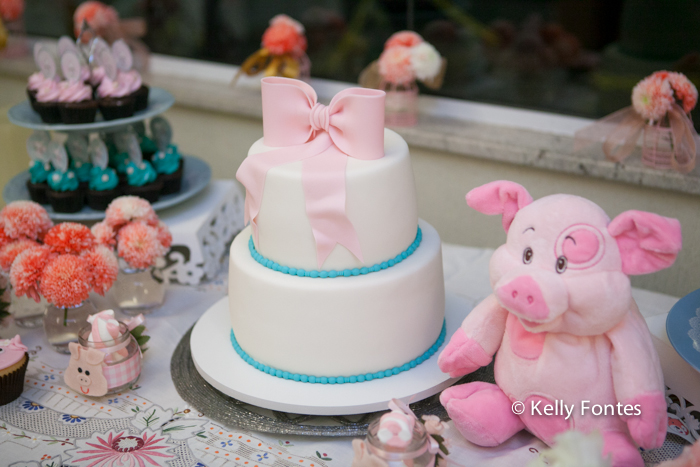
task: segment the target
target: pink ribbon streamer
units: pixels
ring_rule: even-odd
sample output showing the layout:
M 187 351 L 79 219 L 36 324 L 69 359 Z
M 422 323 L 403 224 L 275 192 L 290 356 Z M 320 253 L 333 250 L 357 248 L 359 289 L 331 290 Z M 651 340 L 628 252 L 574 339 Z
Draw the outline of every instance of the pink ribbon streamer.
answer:
M 576 132 L 574 138 L 574 151 L 577 152 L 594 143 L 602 143 L 604 152 L 607 159 L 616 162 L 621 162 L 631 154 L 648 123 L 630 106 L 613 113 Z M 673 104 L 667 114 L 673 138 L 673 154 L 671 158 L 671 165 L 674 170 L 683 173 L 690 172 L 695 166 L 697 144 L 695 140 L 698 136 L 691 120 L 678 104 Z
M 357 234 L 346 213 L 345 169 L 348 157 L 366 160 L 375 160 L 384 156 L 384 92 L 372 89 L 354 88 L 344 90 L 337 94 L 327 107 L 318 103 L 315 91 L 305 82 L 281 77 L 267 77 L 262 80 L 262 95 L 264 144 L 276 149 L 246 157 L 235 176 L 246 187 L 245 222 L 250 222 L 259 249 L 257 218 L 262 200 L 267 172 L 274 167 L 302 160 L 302 181 L 307 216 L 310 222 L 316 246 L 318 267 L 320 268 L 337 244 L 341 244 L 363 262 L 363 257 Z

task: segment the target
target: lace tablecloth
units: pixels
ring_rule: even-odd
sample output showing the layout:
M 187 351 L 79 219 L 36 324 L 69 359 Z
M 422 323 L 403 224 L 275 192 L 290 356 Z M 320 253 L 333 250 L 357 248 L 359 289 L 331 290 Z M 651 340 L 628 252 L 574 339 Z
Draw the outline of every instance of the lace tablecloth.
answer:
M 226 267 L 216 281 L 195 287 L 170 285 L 165 305 L 147 317 L 147 326 L 151 339 L 144 357 L 144 368 L 140 380 L 128 391 L 100 398 L 85 398 L 65 386 L 62 375 L 70 357 L 56 353 L 48 347 L 41 330 L 16 329 L 13 324 L 0 330 L 3 339 L 19 333 L 31 352 L 24 393 L 18 400 L 0 408 L 0 466 L 87 466 L 115 465 L 191 467 L 214 466 L 301 466 L 318 467 L 349 466 L 352 458 L 351 438 L 281 437 L 224 427 L 208 419 L 180 399 L 170 377 L 170 358 L 179 340 L 205 310 L 226 294 Z M 451 466 L 524 466 L 546 446 L 525 431 L 520 433 L 498 448 L 480 448 L 465 441 L 450 422 L 446 436 L 451 442 Z M 445 245 L 443 249 L 446 289 L 476 304 L 489 294 L 488 266 L 491 250 Z M 675 298 L 635 289 L 634 294 L 645 317 L 666 313 L 675 302 Z M 646 453 L 645 458 L 652 464 L 660 459 L 680 452 L 679 444 L 670 442 L 657 453 Z M 109 298 L 93 297 L 97 307 L 112 307 Z

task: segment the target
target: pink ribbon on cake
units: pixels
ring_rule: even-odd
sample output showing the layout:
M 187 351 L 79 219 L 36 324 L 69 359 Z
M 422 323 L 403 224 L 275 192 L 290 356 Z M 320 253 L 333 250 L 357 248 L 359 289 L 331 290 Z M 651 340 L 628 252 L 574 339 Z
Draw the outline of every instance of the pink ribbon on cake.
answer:
M 366 160 L 374 160 L 384 157 L 384 91 L 352 87 L 337 93 L 328 106 L 318 103 L 316 93 L 310 85 L 302 81 L 277 77 L 267 77 L 262 80 L 262 96 L 264 144 L 276 149 L 248 156 L 241 165 L 235 177 L 246 187 L 245 222 L 250 222 L 257 243 L 259 239 L 256 219 L 260 209 L 267 172 L 277 166 L 302 161 L 302 181 L 307 215 L 314 235 L 319 269 L 337 244 L 341 244 L 363 262 L 362 253 L 357 233 L 346 213 L 345 171 L 348 157 Z

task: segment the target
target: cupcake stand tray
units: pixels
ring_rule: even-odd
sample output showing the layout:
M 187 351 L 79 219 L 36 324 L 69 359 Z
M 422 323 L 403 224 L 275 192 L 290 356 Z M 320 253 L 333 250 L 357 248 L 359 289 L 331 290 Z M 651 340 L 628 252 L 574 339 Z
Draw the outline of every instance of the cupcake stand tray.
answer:
M 407 402 L 417 402 L 438 393 L 458 380 L 441 372 L 437 365 L 437 358 L 446 343 L 428 360 L 409 371 L 383 379 L 353 384 L 329 385 L 302 383 L 270 376 L 254 368 L 242 360 L 234 350 L 230 340 L 228 297 L 224 297 L 205 312 L 193 328 L 190 340 L 190 348 L 195 367 L 205 381 L 224 394 L 246 403 L 271 410 L 299 414 L 331 416 L 336 415 L 349 415 L 386 410 L 388 402 L 395 397 Z M 471 304 L 456 296 L 448 293 L 446 297 L 446 319 L 447 337 L 455 332 L 471 309 Z
M 209 183 L 211 179 L 211 168 L 206 162 L 196 157 L 183 155 L 183 159 L 185 164 L 181 190 L 177 193 L 161 196 L 159 200 L 153 204 L 153 208 L 157 211 L 180 204 L 201 192 Z M 11 179 L 6 185 L 3 191 L 3 198 L 6 203 L 19 200 L 30 200 L 29 194 L 26 183 L 29 178 L 29 171 L 23 171 Z M 104 211 L 96 211 L 85 205 L 81 211 L 74 213 L 55 213 L 50 205 L 43 205 L 52 220 L 59 221 L 98 221 L 105 217 Z
M 63 132 L 82 132 L 117 131 L 121 127 L 153 117 L 166 111 L 174 104 L 175 99 L 169 92 L 161 88 L 151 87 L 149 91 L 148 107 L 144 110 L 134 113 L 132 117 L 112 120 L 101 120 L 101 116 L 94 123 L 78 124 L 48 124 L 43 122 L 40 117 L 32 108 L 28 99 L 12 107 L 8 112 L 8 117 L 11 123 L 19 126 L 36 130 L 41 130 Z

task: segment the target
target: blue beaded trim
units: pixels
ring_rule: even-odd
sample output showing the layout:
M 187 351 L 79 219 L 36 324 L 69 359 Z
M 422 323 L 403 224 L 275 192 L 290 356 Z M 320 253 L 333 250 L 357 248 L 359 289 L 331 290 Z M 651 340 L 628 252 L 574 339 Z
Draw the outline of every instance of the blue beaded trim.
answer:
M 264 257 L 258 253 L 255 247 L 252 236 L 249 241 L 249 249 L 252 257 L 260 264 L 272 270 L 295 276 L 317 278 L 325 278 L 346 277 L 364 275 L 386 269 L 400 263 L 414 253 L 422 241 L 422 232 L 419 226 L 415 239 L 411 245 L 405 250 L 392 259 L 367 267 L 339 270 L 310 270 L 298 269 L 281 265 L 271 260 Z
M 328 377 L 326 376 L 311 376 L 292 373 L 264 365 L 258 362 L 251 357 L 241 348 L 236 339 L 232 329 L 229 337 L 235 350 L 244 361 L 259 370 L 267 374 L 281 378 L 306 383 L 331 384 L 358 383 L 392 376 L 416 367 L 436 353 L 445 340 L 446 334 L 446 324 L 443 320 L 442 330 L 436 342 L 420 356 L 401 366 L 374 373 L 369 373 L 361 375 Z

